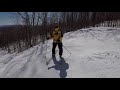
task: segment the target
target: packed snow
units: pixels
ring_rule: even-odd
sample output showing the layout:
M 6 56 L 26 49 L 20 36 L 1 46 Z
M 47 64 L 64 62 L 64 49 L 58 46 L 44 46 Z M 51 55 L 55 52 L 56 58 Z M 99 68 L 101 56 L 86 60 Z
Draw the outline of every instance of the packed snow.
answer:
M 25 51 L 18 54 L 18 53 L 9 54 L 1 49 L 0 54 L 0 78 L 119 78 L 120 76 L 120 28 L 102 27 L 92 27 L 90 28 L 80 29 L 76 31 L 69 32 L 64 34 L 63 41 L 63 55 L 61 60 L 59 57 L 59 51 L 57 51 L 55 59 L 51 60 L 51 56 L 52 52 L 51 53 L 52 45 L 52 40 L 49 40 L 44 43 L 46 44 L 40 44 L 33 47 Z M 46 66 L 46 61 L 47 61 L 50 60 L 52 61 L 47 65 Z M 72 53 L 70 55 L 69 51 L 70 52 Z M 58 48 L 55 49 L 58 50 Z M 62 64 L 61 62 L 62 59 Z

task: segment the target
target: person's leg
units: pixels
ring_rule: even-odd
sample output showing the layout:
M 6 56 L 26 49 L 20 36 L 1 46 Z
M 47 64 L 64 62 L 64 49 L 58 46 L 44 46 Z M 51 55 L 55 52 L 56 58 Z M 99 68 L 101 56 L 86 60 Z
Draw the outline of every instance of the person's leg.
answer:
M 62 56 L 63 50 L 61 41 L 59 44 L 58 42 L 59 54 L 61 56 Z
M 52 53 L 53 54 L 55 54 L 55 49 L 57 45 L 58 44 L 53 42 Z

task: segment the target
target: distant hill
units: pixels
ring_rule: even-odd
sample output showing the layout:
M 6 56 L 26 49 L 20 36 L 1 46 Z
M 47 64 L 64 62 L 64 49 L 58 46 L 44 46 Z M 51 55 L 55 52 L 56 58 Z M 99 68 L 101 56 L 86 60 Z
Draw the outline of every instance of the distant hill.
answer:
M 11 27 L 15 27 L 17 25 L 2 25 L 1 27 L 0 25 L 0 29 L 5 28 Z
M 19 25 L 2 25 L 4 26 L 0 26 L 0 31 L 8 30 L 12 30 L 16 28 L 17 27 L 21 27 L 21 25 L 17 26 Z

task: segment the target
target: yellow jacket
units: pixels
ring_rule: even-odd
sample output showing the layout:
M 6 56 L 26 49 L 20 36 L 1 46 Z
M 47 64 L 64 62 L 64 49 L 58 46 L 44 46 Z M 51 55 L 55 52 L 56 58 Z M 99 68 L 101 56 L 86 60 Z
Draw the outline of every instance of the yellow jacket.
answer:
M 49 38 L 53 38 L 53 42 L 57 43 L 57 41 L 62 42 L 63 35 L 62 31 L 58 28 L 56 28 L 49 36 Z

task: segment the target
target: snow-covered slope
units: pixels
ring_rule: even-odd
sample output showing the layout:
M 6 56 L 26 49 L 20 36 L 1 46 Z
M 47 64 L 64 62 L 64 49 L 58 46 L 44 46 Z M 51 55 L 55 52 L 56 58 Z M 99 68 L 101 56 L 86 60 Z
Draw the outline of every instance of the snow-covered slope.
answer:
M 52 60 L 48 66 L 45 64 L 47 59 L 48 61 L 51 57 L 52 40 L 47 41 L 46 44 L 42 45 L 38 45 L 23 52 L 18 54 L 14 53 L 15 54 L 8 54 L 4 51 L 0 51 L 0 77 L 3 78 L 7 77 L 8 78 L 58 78 L 106 78 L 111 78 L 120 77 L 120 28 L 100 27 L 94 27 L 96 28 L 90 27 L 92 28 L 81 29 L 73 32 L 69 32 L 65 34 L 64 35 L 63 41 L 63 45 L 68 49 L 66 50 L 63 46 L 63 58 L 62 65 L 57 63 L 57 61 L 60 62 L 59 56 L 58 54 L 59 52 L 56 53 L 56 59 Z M 47 54 L 46 51 L 46 46 L 47 44 Z M 67 51 L 68 50 L 72 53 L 71 54 Z

